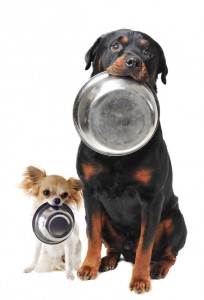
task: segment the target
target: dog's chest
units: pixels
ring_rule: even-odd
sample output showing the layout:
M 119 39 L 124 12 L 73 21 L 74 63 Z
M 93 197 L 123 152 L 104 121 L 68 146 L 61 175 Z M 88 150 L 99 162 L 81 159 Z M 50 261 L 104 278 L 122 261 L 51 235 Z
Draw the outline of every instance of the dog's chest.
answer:
M 63 243 L 61 243 L 59 244 L 53 245 L 43 244 L 43 249 L 48 255 L 48 256 L 52 258 L 61 257 L 64 255 L 64 247 Z
M 135 219 L 138 219 L 137 216 L 140 217 L 140 206 L 139 201 L 140 197 L 136 187 L 136 183 L 129 181 L 131 180 L 123 175 L 117 174 L 106 174 L 102 179 L 96 182 L 100 182 L 100 186 L 96 191 L 98 197 L 110 219 L 116 224 L 123 224 L 124 226 L 128 226 L 135 223 Z

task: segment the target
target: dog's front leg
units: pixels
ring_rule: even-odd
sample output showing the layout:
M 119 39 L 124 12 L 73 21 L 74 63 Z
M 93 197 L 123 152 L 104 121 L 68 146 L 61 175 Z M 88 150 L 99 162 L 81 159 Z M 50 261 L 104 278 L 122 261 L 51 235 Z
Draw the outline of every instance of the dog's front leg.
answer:
M 85 280 L 96 279 L 97 275 L 101 261 L 101 249 L 102 245 L 101 230 L 101 212 L 99 208 L 92 210 L 91 208 L 89 216 L 86 216 L 87 220 L 87 229 L 88 247 L 87 254 L 85 259 L 82 265 L 78 271 L 77 274 L 80 279 Z
M 42 242 L 37 239 L 36 242 L 35 249 L 34 253 L 33 260 L 30 266 L 24 269 L 24 273 L 28 273 L 32 272 L 35 267 L 37 264 L 39 260 L 40 255 L 42 246 Z
M 66 275 L 67 279 L 72 280 L 75 278 L 73 272 L 74 266 L 74 262 L 76 258 L 74 257 L 75 249 L 75 241 L 65 241 L 64 244 L 65 262 L 65 267 Z
M 162 200 L 161 196 L 157 195 L 158 196 L 151 199 L 145 195 L 146 199 L 141 201 L 141 228 L 139 242 L 136 250 L 136 254 L 135 263 L 133 268 L 132 277 L 130 283 L 130 289 L 138 293 L 138 294 L 149 291 L 151 287 L 150 274 L 150 264 L 154 242 L 155 235 L 161 214 Z

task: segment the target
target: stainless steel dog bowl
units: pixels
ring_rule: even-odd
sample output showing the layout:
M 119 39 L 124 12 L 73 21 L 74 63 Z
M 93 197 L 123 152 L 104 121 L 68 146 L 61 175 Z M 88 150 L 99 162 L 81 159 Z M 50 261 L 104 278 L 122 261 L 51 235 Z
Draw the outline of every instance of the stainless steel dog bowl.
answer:
M 79 135 L 84 143 L 89 147 L 97 152 L 107 155 L 115 156 L 128 154 L 136 151 L 144 146 L 152 137 L 157 127 L 159 120 L 159 106 L 157 98 L 153 90 L 148 85 L 139 83 L 132 78 L 113 76 L 103 72 L 91 78 L 82 88 L 77 95 L 74 105 L 73 113 L 74 123 Z
M 59 206 L 53 206 L 48 203 L 45 203 L 39 207 L 34 214 L 32 224 L 33 230 L 37 238 L 41 241 L 47 244 L 57 244 L 62 242 L 68 238 L 72 232 L 75 222 L 74 215 L 71 209 L 67 205 L 63 204 Z

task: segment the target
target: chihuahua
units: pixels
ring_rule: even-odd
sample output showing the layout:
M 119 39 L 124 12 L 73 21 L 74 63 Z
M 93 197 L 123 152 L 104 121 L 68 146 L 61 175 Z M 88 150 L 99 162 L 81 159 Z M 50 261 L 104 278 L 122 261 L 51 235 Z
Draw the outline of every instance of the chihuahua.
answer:
M 77 209 L 80 205 L 82 201 L 82 184 L 80 180 L 73 178 L 66 180 L 63 176 L 53 175 L 47 176 L 45 171 L 32 166 L 29 166 L 24 173 L 24 179 L 20 186 L 20 188 L 24 190 L 25 193 L 33 197 L 33 215 L 38 207 L 40 207 L 43 203 L 47 202 L 55 204 L 56 200 L 69 206 L 75 214 Z M 65 270 L 67 279 L 73 280 L 74 278 L 73 269 L 77 270 L 79 268 L 81 261 L 81 242 L 79 236 L 79 227 L 75 220 L 75 225 L 72 233 L 67 239 L 59 244 L 49 245 L 51 244 L 46 244 L 37 239 L 33 260 L 30 266 L 25 269 L 24 272 L 28 273 L 35 269 L 38 270 L 37 266 L 41 260 L 47 256 L 49 267 L 46 271 L 57 270 Z

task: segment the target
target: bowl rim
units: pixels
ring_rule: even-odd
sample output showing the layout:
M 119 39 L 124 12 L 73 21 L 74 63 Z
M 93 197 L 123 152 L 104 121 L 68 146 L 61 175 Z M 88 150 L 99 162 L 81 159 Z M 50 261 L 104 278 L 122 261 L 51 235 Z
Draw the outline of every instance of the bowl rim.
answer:
M 32 228 L 35 235 L 41 242 L 52 245 L 61 243 L 67 239 L 71 234 L 73 231 L 75 225 L 75 221 L 74 214 L 70 207 L 64 203 L 60 206 L 53 206 L 51 205 L 47 202 L 45 202 L 37 208 L 33 216 L 32 221 Z M 72 223 L 72 227 L 69 233 L 62 237 L 61 238 L 53 237 L 49 234 L 51 238 L 45 236 L 41 230 L 39 225 L 38 222 L 40 217 L 46 209 L 51 208 L 54 210 L 49 214 L 54 214 L 55 210 L 60 216 L 60 212 L 63 214 L 61 215 L 65 215 L 65 210 L 70 215 Z

